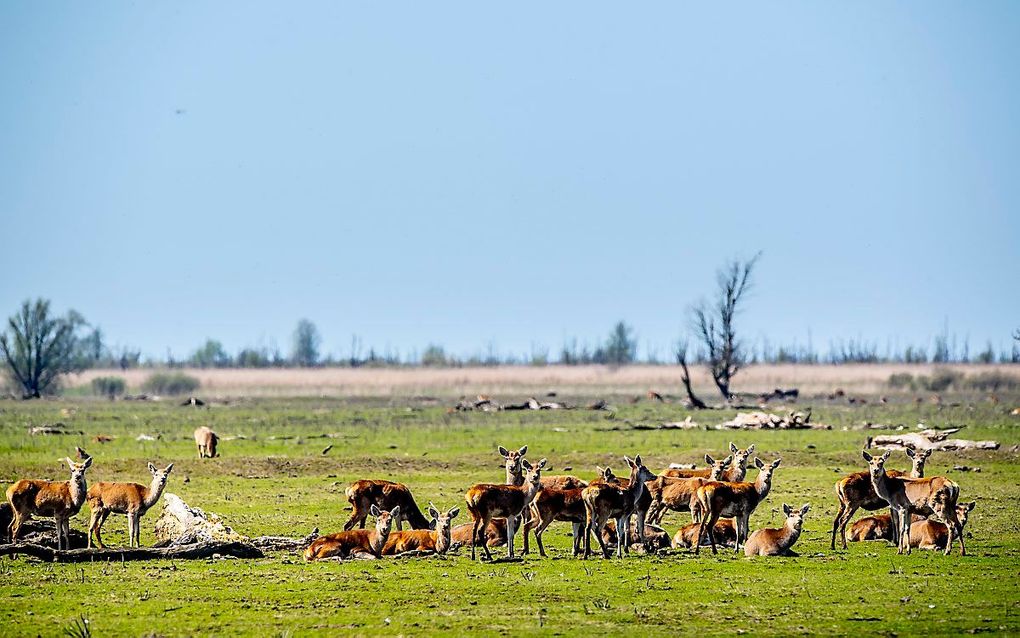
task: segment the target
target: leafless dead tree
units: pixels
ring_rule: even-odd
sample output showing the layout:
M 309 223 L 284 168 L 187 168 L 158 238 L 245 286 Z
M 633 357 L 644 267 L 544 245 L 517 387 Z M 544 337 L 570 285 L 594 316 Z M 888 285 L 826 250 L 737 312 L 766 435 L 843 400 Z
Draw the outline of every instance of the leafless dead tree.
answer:
M 710 304 L 703 302 L 693 309 L 694 328 L 707 353 L 707 362 L 715 384 L 726 401 L 731 400 L 730 386 L 732 379 L 744 364 L 743 346 L 737 338 L 734 322 L 741 300 L 751 287 L 751 277 L 761 252 L 744 262 L 735 259 L 717 272 L 718 291 L 716 299 Z
M 692 407 L 696 409 L 706 409 L 707 405 L 699 398 L 694 393 L 691 384 L 689 371 L 687 361 L 688 343 L 686 339 L 683 339 L 678 342 L 675 352 L 677 362 L 680 366 L 682 372 L 681 379 Z

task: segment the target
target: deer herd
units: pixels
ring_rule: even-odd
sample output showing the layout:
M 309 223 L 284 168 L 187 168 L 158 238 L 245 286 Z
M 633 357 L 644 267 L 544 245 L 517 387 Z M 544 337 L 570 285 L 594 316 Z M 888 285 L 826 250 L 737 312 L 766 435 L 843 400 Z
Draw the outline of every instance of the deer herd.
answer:
M 445 554 L 456 547 L 470 545 L 472 560 L 480 553 L 491 560 L 491 547 L 506 545 L 508 557 L 514 558 L 516 530 L 523 530 L 523 554 L 530 553 L 529 537 L 533 534 L 540 556 L 547 556 L 542 535 L 553 521 L 572 524 L 573 555 L 588 558 L 592 553 L 591 539 L 594 534 L 604 558 L 629 553 L 632 545 L 649 552 L 668 547 L 693 549 L 696 554 L 706 545 L 716 554 L 718 545 L 730 546 L 748 556 L 793 556 L 809 506 L 781 505 L 786 518 L 782 528 L 765 528 L 750 532 L 750 517 L 769 495 L 780 458 L 768 462 L 752 457 L 757 473 L 753 481 L 744 480 L 755 446 L 741 449 L 731 442 L 728 456 L 717 460 L 707 454 L 705 469 L 683 469 L 672 466 L 656 475 L 645 466 L 640 456 L 624 457 L 629 475 L 620 477 L 609 468 L 599 467 L 591 482 L 572 475 L 543 475 L 547 459 L 533 464 L 526 459 L 527 445 L 516 449 L 498 448 L 505 471 L 504 483 L 476 483 L 465 492 L 465 505 L 471 521 L 454 526 L 460 507 L 442 511 L 430 502 L 425 517 L 406 484 L 385 480 L 356 480 L 344 492 L 353 512 L 340 532 L 316 538 L 303 554 L 308 561 L 332 558 L 374 558 L 411 552 Z M 975 502 L 959 504 L 959 485 L 942 476 L 924 478 L 924 467 L 931 451 L 906 450 L 913 465 L 909 475 L 885 467 L 891 452 L 876 456 L 862 452 L 869 469 L 846 476 L 835 484 L 839 507 L 832 527 L 831 548 L 836 549 L 837 534 L 844 550 L 847 546 L 846 528 L 855 511 L 890 508 L 888 514 L 862 518 L 852 525 L 849 540 L 888 540 L 905 554 L 915 547 L 950 552 L 956 540 L 965 554 L 963 530 Z M 13 514 L 7 535 L 15 543 L 22 525 L 34 515 L 54 517 L 58 549 L 69 549 L 70 521 L 87 502 L 91 511 L 88 546 L 105 547 L 100 532 L 110 512 L 127 515 L 130 547 L 140 546 L 140 518 L 159 501 L 174 464 L 161 469 L 149 462 L 150 484 L 99 482 L 88 488 L 85 476 L 94 459 L 79 449 L 81 463 L 65 458 L 71 474 L 69 481 L 19 480 L 6 490 Z M 200 458 L 216 458 L 217 436 L 206 427 L 194 433 Z M 668 512 L 689 512 L 693 522 L 680 528 L 672 538 L 660 525 Z M 374 528 L 365 529 L 369 515 L 375 518 Z

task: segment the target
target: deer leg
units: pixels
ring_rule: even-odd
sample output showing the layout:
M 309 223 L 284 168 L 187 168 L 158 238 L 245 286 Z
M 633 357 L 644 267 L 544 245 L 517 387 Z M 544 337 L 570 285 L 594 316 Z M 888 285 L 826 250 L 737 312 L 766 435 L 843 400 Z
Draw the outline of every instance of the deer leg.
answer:
M 575 521 L 572 522 L 573 544 L 573 556 L 576 557 L 580 553 L 581 533 L 582 525 Z
M 841 508 L 843 511 L 839 524 L 839 533 L 843 550 L 847 549 L 846 534 L 846 527 L 854 514 L 859 507 L 851 504 L 845 505 L 841 503 Z
M 598 516 L 596 523 L 596 532 L 595 534 L 596 538 L 599 542 L 603 555 L 604 559 L 611 559 L 612 553 L 602 535 L 602 531 L 605 527 L 608 521 L 608 516 Z M 618 544 L 620 539 L 619 530 L 618 531 Z
M 508 555 L 509 559 L 514 557 L 514 538 L 516 530 L 515 525 L 516 521 L 514 516 L 508 516 L 506 520 L 507 520 Z
M 475 549 L 477 541 L 479 529 L 479 524 L 480 520 L 476 517 L 473 521 L 473 525 L 471 541 L 472 560 L 476 560 L 476 554 Z
M 629 519 L 622 517 L 618 517 L 616 520 L 617 535 L 618 539 L 617 552 L 618 557 L 622 559 L 624 556 L 624 552 L 629 553 Z
M 834 519 L 832 527 L 830 549 L 832 550 L 836 550 L 835 544 L 837 535 L 845 509 L 845 505 L 841 499 L 838 511 Z
M 64 549 L 63 544 L 63 523 L 62 519 L 60 515 L 55 515 L 54 518 L 56 535 L 57 539 L 58 550 Z
M 87 541 L 87 548 L 90 549 L 92 548 L 93 539 L 93 535 L 96 529 L 99 518 L 99 508 L 91 511 L 91 513 L 88 531 L 89 533 Z
M 715 525 L 719 517 L 718 512 L 713 512 L 711 516 L 707 520 L 707 531 L 711 547 L 713 554 L 717 554 L 716 540 L 714 531 Z M 740 533 L 739 522 L 736 525 L 737 529 L 738 543 L 739 545 L 739 537 Z M 739 521 L 739 518 L 735 520 Z
M 594 521 L 594 513 L 592 508 L 585 502 L 586 514 L 583 559 L 587 559 L 591 553 L 591 532 Z
M 100 511 L 99 518 L 97 522 L 96 537 L 97 545 L 101 548 L 107 547 L 101 537 L 102 528 L 106 521 L 111 511 L 105 509 Z

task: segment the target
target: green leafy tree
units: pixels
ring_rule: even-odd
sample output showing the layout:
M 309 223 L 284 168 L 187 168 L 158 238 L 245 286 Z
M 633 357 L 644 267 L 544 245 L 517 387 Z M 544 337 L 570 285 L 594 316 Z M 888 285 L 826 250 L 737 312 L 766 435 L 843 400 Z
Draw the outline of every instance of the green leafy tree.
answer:
M 81 316 L 73 311 L 64 317 L 51 317 L 49 301 L 40 298 L 34 301 L 26 300 L 18 313 L 9 318 L 7 329 L 0 337 L 0 352 L 8 374 L 21 389 L 24 398 L 37 398 L 54 387 L 59 375 L 83 370 L 86 366 L 86 359 L 82 354 L 77 331 L 86 324 Z
M 319 359 L 319 349 L 321 338 L 315 324 L 307 319 L 301 319 L 298 323 L 294 333 L 293 341 L 292 360 L 294 364 L 305 367 L 315 366 Z
M 604 350 L 604 356 L 605 362 L 614 365 L 624 365 L 632 363 L 636 357 L 637 343 L 632 330 L 622 319 L 614 327 L 606 343 Z
M 212 367 L 226 367 L 232 364 L 230 355 L 225 350 L 221 342 L 213 339 L 207 339 L 206 343 L 192 354 L 189 360 L 191 364 L 201 368 Z

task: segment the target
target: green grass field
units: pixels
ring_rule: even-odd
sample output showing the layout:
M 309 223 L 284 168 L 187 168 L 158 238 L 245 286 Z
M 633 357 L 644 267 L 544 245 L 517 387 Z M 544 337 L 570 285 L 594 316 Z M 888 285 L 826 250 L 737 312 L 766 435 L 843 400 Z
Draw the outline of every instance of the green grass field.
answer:
M 410 402 L 266 399 L 195 409 L 164 403 L 78 401 L 0 402 L 0 489 L 19 478 L 68 478 L 59 460 L 80 445 L 95 456 L 87 480 L 147 481 L 146 461 L 176 463 L 167 491 L 223 518 L 243 535 L 305 535 L 315 526 L 325 533 L 339 530 L 347 516 L 343 487 L 357 478 L 388 478 L 408 483 L 421 505 L 463 506 L 463 492 L 475 482 L 501 482 L 503 474 L 496 446 L 529 446 L 529 459 L 549 458 L 553 473 L 567 472 L 591 479 L 597 464 L 624 471 L 622 456 L 640 454 L 652 470 L 722 452 L 731 439 L 742 447 L 754 442 L 763 461 L 782 457 L 771 495 L 751 519 L 752 529 L 782 524 L 781 503 L 812 504 L 795 558 L 748 560 L 731 552 L 582 560 L 570 558 L 569 524 L 554 524 L 546 536 L 551 556 L 510 563 L 473 563 L 467 553 L 436 558 L 304 564 L 298 554 L 273 554 L 266 559 L 76 564 L 48 564 L 29 559 L 0 559 L 0 636 L 60 635 L 80 614 L 88 618 L 94 635 L 290 635 L 478 633 L 552 634 L 803 633 L 934 635 L 986 632 L 1020 635 L 1020 526 L 1017 522 L 1020 474 L 1012 447 L 1020 442 L 1020 420 L 1002 407 L 979 402 L 937 411 L 933 405 L 814 406 L 814 420 L 834 424 L 833 431 L 718 432 L 632 429 L 631 424 L 679 420 L 687 414 L 677 406 L 619 401 L 617 413 L 579 411 L 446 414 L 444 408 L 412 408 Z M 852 427 L 868 422 L 914 425 L 921 419 L 932 426 L 967 424 L 963 438 L 996 439 L 1004 445 L 996 452 L 934 453 L 927 473 L 948 475 L 961 485 L 963 500 L 978 500 L 967 529 L 968 556 L 921 552 L 902 557 L 884 543 L 855 543 L 846 551 L 829 551 L 829 531 L 837 505 L 832 485 L 843 473 L 865 469 L 859 453 L 867 433 Z M 219 459 L 199 461 L 191 436 L 199 424 L 213 427 L 225 439 Z M 111 546 L 127 543 L 126 518 L 112 515 L 103 531 Z M 27 427 L 59 421 L 81 435 L 29 436 Z M 702 412 L 693 417 L 706 426 L 729 418 L 733 412 Z M 156 508 L 142 522 L 142 544 L 152 544 Z M 664 522 L 671 533 L 689 517 L 671 513 Z M 87 505 L 71 523 L 78 530 L 87 526 Z M 895 452 L 890 466 L 907 468 L 906 457 Z M 981 468 L 980 473 L 953 471 L 954 464 Z M 157 442 L 137 442 L 141 433 L 161 436 Z M 96 434 L 114 437 L 108 444 L 94 443 Z

